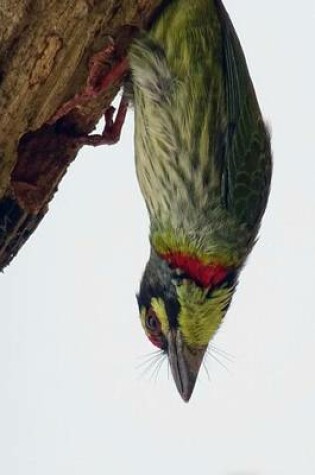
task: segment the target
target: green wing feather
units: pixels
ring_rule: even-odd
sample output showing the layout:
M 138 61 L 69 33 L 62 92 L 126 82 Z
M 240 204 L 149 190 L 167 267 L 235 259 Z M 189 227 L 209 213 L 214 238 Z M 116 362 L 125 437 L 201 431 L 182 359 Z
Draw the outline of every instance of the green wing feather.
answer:
M 269 134 L 263 121 L 244 55 L 234 28 L 221 2 L 217 0 L 216 2 L 222 30 L 223 60 L 224 75 L 226 95 L 227 123 L 225 134 L 224 166 L 222 176 L 222 197 L 226 207 L 236 215 L 240 221 L 245 223 L 251 227 L 255 227 L 260 221 L 268 199 L 271 174 L 271 155 Z

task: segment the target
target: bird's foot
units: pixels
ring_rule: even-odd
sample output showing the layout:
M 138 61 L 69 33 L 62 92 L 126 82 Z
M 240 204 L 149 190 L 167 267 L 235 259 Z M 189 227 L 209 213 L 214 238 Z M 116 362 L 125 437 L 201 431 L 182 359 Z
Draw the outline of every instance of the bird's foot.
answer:
M 114 144 L 118 142 L 120 138 L 122 127 L 124 123 L 128 106 L 128 102 L 124 96 L 121 99 L 120 104 L 115 118 L 113 121 L 113 117 L 115 112 L 115 107 L 111 106 L 105 111 L 104 115 L 105 121 L 105 125 L 102 134 L 94 134 L 76 137 L 76 143 L 83 145 L 87 145 L 96 146 L 105 144 L 110 145 Z

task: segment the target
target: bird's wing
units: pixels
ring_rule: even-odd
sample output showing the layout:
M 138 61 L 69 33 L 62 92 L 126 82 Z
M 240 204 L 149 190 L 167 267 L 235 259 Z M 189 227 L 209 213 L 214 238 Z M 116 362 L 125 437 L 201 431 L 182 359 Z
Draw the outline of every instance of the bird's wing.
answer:
M 233 26 L 220 0 L 216 0 L 217 8 L 222 30 L 223 65 L 224 73 L 227 123 L 224 134 L 223 160 L 222 175 L 222 199 L 224 204 L 240 221 L 246 223 L 250 228 L 258 226 L 268 198 L 271 175 L 271 154 L 269 133 L 263 121 L 255 93 L 248 70 L 245 57 Z

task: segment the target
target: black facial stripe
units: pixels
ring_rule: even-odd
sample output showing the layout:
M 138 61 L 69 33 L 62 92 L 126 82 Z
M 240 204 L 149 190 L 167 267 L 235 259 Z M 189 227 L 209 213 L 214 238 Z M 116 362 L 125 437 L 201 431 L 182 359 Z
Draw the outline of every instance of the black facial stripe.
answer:
M 224 284 L 227 287 L 233 287 L 236 285 L 238 276 L 238 272 L 235 270 L 229 272 L 223 282 L 220 286 L 221 288 Z
M 166 289 L 162 287 L 157 287 L 153 288 L 145 285 L 141 285 L 140 292 L 136 295 L 140 311 L 144 307 L 148 311 L 151 305 L 151 298 L 162 299 L 165 305 L 165 309 L 168 317 L 170 327 L 175 329 L 178 325 L 178 315 L 180 310 L 180 306 L 175 293 L 175 296 L 171 295 L 170 289 Z
M 164 303 L 169 322 L 170 327 L 173 328 L 178 326 L 178 317 L 180 306 L 177 297 L 176 287 L 173 281 L 174 273 L 170 268 L 167 262 L 161 258 L 152 250 L 150 259 L 147 265 L 141 281 L 139 293 L 137 296 L 138 304 L 140 309 L 144 307 L 147 311 L 151 305 L 152 298 L 161 299 Z
M 231 271 L 222 282 L 210 288 L 207 294 L 207 298 L 211 298 L 212 293 L 216 290 L 224 288 L 235 288 L 237 284 L 238 274 L 239 273 L 235 270 L 236 271 Z M 227 309 L 228 307 L 231 304 L 228 304 Z
M 173 299 L 169 300 L 165 300 L 165 306 L 168 317 L 170 328 L 177 328 L 178 326 L 178 317 L 180 310 L 180 305 L 177 299 Z

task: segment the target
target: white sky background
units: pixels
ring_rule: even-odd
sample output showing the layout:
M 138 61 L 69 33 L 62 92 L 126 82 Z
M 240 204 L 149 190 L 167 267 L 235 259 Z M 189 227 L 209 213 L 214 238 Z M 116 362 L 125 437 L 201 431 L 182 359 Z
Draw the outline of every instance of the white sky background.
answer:
M 315 384 L 314 377 L 315 343 L 314 287 L 315 279 L 315 214 L 314 91 L 315 5 L 313 0 L 290 1 L 258 0 L 225 0 L 245 51 L 264 115 L 272 126 L 274 169 L 271 197 L 258 243 L 241 277 L 239 288 L 225 322 L 214 341 L 215 345 L 233 355 L 233 362 L 225 361 L 229 372 L 212 360 L 207 360 L 211 381 L 203 370 L 189 405 L 182 402 L 164 364 L 155 383 L 138 368 L 142 356 L 153 350 L 144 335 L 139 322 L 135 294 L 149 252 L 147 215 L 136 181 L 133 159 L 131 111 L 120 143 L 113 147 L 85 148 L 70 169 L 39 228 L 1 277 L 0 362 L 0 473 L 7 475 L 74 475 L 133 474 L 142 475 L 207 473 L 213 475 L 315 475 Z

